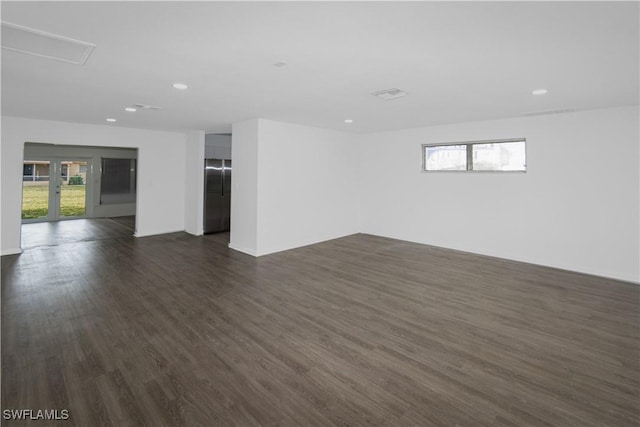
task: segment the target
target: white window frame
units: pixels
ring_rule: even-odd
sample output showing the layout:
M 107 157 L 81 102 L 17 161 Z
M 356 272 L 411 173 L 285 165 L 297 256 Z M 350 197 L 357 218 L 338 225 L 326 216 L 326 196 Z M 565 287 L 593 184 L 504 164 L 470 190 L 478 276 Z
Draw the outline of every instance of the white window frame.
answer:
M 527 161 L 528 156 L 526 138 L 511 138 L 507 139 L 480 140 L 474 141 L 451 142 L 433 143 L 421 144 L 422 155 L 422 172 L 433 173 L 518 173 L 526 173 L 528 168 Z M 514 142 L 523 142 L 525 145 L 525 166 L 524 170 L 473 170 L 473 145 L 491 144 L 512 143 Z M 453 146 L 459 146 L 464 144 L 466 147 L 466 170 L 431 170 L 427 169 L 426 147 Z

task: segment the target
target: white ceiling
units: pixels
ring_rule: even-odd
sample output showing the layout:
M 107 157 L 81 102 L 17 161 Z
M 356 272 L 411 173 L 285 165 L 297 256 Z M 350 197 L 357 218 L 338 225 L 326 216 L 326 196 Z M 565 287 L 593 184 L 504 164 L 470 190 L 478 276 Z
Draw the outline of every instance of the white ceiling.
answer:
M 365 132 L 507 117 L 558 109 L 588 109 L 639 104 L 639 2 L 128 2 L 2 2 L 2 20 L 95 44 L 95 49 L 84 66 L 50 60 L 2 49 L 2 113 L 6 115 L 106 125 L 105 117 L 118 118 L 117 126 L 170 130 L 204 130 L 208 132 L 229 132 L 233 122 L 257 117 L 357 132 Z M 368 93 L 396 87 L 409 93 L 408 97 L 384 102 Z M 123 108 L 138 103 L 160 106 L 163 110 L 126 113 Z M 189 89 L 181 92 L 171 87 L 174 82 L 188 83 Z M 548 95 L 532 96 L 532 89 L 548 88 Z M 289 64 L 281 69 L 272 65 L 281 59 Z M 355 120 L 351 125 L 344 124 L 346 117 Z

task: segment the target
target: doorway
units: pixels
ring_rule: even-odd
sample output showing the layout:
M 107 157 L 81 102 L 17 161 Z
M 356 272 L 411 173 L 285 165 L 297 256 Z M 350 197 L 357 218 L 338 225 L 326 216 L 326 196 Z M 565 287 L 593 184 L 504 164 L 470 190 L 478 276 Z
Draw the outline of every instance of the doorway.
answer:
M 22 219 L 23 223 L 85 218 L 87 214 L 87 187 L 91 181 L 89 164 L 87 160 L 79 159 L 70 160 L 55 159 L 23 160 Z
M 26 142 L 24 146 L 21 215 L 22 220 L 21 235 L 21 248 L 26 249 L 42 246 L 53 246 L 63 244 L 135 235 L 137 200 L 137 148 L 70 145 L 61 145 L 45 143 Z

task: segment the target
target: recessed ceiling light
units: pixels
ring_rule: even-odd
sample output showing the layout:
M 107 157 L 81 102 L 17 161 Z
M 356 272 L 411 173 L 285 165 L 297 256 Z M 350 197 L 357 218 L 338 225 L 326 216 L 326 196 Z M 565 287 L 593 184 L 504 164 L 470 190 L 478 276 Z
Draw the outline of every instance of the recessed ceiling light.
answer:
M 135 108 L 131 107 L 127 107 L 126 106 L 125 111 L 130 112 L 135 112 L 138 110 Z
M 353 120 L 351 119 L 346 119 L 345 118 L 344 123 L 349 124 L 353 123 Z
M 182 83 L 174 83 L 173 86 L 173 88 L 181 90 L 184 90 L 188 88 L 188 86 L 186 84 Z
M 116 122 L 117 120 L 113 118 L 106 118 L 106 121 L 109 122 Z
M 534 95 L 542 95 L 547 94 L 548 90 L 546 89 L 535 89 L 537 90 L 533 90 L 532 93 Z

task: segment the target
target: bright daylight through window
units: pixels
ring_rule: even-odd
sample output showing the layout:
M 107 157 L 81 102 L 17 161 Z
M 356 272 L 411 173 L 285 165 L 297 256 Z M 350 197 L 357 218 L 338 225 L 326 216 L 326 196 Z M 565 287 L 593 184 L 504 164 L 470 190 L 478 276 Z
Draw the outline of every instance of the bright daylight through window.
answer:
M 423 171 L 526 171 L 526 161 L 525 138 L 517 139 L 440 144 L 422 144 Z

